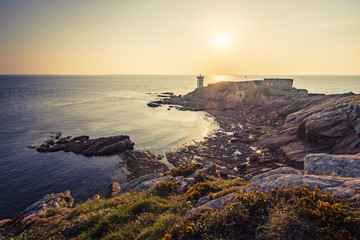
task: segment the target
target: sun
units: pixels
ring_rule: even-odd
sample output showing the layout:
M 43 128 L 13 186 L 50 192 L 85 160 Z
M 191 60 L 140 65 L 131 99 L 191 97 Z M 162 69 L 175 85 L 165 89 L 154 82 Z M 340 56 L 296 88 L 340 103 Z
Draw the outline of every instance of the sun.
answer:
M 214 42 L 215 46 L 219 49 L 224 49 L 228 47 L 230 43 L 230 39 L 229 35 L 225 34 L 217 34 L 215 37 Z

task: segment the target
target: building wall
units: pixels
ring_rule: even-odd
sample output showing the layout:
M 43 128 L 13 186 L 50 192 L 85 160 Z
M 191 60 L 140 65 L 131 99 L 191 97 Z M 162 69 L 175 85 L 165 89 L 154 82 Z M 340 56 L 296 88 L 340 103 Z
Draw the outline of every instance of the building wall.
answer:
M 270 87 L 278 89 L 292 89 L 293 85 L 293 79 L 264 79 L 264 85 Z
M 207 86 L 216 88 L 218 90 L 236 91 L 241 90 L 245 88 L 249 88 L 253 87 L 262 86 L 278 89 L 292 89 L 293 87 L 293 79 L 265 79 L 263 80 L 242 81 L 240 82 L 219 82 L 215 84 L 210 84 Z

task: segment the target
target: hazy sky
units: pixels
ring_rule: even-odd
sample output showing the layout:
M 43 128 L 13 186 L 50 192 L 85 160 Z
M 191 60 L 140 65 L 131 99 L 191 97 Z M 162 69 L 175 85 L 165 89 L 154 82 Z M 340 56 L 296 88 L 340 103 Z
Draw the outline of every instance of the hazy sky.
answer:
M 210 0 L 102 0 L 0 0 L 0 74 L 113 74 L 117 73 L 136 74 L 280 74 L 360 74 L 360 0 L 218 0 L 214 1 Z

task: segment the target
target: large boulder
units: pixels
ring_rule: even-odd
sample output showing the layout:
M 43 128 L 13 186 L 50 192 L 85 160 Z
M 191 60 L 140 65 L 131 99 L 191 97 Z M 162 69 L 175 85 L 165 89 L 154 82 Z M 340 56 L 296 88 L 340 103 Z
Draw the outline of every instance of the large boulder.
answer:
M 111 198 L 115 196 L 116 194 L 120 192 L 121 188 L 119 183 L 115 182 L 114 182 L 110 184 L 108 188 L 107 197 L 107 198 Z
M 262 174 L 252 179 L 252 182 L 246 187 L 245 191 L 250 191 L 256 188 L 261 191 L 266 192 L 276 188 L 285 186 L 289 184 L 294 187 L 308 185 L 310 189 L 314 189 L 315 187 L 319 187 L 321 191 L 330 193 L 338 195 L 344 197 L 349 197 L 355 195 L 357 190 L 360 188 L 360 178 L 347 178 L 331 176 L 313 175 L 303 175 L 294 169 L 292 174 L 289 168 L 284 169 L 280 168 L 270 172 Z
M 304 162 L 304 166 L 305 174 L 324 175 L 329 175 L 345 177 L 360 177 L 360 155 L 341 155 L 319 154 L 310 154 L 305 157 Z
M 285 175 L 285 174 L 289 175 L 293 174 L 296 175 L 300 175 L 301 173 L 301 171 L 295 169 L 290 167 L 284 167 L 280 168 L 270 171 L 267 172 L 256 176 L 251 179 L 252 182 L 258 182 L 270 176 L 280 174 Z

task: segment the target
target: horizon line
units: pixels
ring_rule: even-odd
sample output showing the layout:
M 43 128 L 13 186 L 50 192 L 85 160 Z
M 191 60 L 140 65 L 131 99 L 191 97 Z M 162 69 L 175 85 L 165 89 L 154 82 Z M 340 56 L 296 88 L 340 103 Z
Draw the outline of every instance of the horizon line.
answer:
M 92 74 L 84 74 L 74 73 L 76 74 L 66 73 L 61 74 L 59 73 L 52 73 L 48 74 L 44 73 L 35 73 L 31 74 L 21 73 L 0 73 L 0 76 L 104 76 L 125 75 L 145 75 L 162 76 L 160 75 L 167 76 L 172 76 L 179 75 L 186 76 L 202 74 L 202 75 L 207 76 L 216 75 L 214 76 L 233 75 L 249 76 L 258 75 L 276 75 L 283 76 L 287 75 L 292 76 L 360 76 L 360 73 L 356 74 L 301 74 L 293 74 L 273 73 L 250 73 L 246 74 L 242 73 L 227 73 L 211 74 L 197 73 L 199 74 L 191 73 L 176 73 L 172 74 L 162 73 L 114 73 L 106 74 L 108 73 Z

